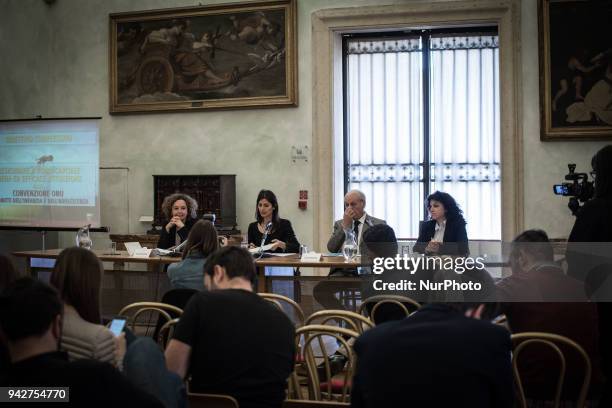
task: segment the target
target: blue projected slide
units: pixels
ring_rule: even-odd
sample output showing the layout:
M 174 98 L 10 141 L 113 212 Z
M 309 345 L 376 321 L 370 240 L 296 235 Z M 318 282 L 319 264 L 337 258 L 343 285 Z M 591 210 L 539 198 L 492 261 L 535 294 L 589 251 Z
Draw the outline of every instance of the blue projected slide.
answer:
M 100 227 L 99 188 L 99 128 L 97 119 L 66 120 L 6 121 L 0 123 L 0 226 L 45 227 L 79 227 L 89 223 L 93 227 Z

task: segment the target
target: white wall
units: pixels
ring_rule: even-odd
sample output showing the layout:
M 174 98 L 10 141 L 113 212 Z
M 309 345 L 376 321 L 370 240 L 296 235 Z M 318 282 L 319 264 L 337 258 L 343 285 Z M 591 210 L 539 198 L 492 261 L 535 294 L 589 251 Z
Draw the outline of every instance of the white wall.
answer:
M 103 210 L 103 223 L 116 233 L 142 233 L 148 226 L 137 222 L 139 216 L 153 214 L 152 174 L 237 174 L 237 210 L 239 227 L 244 231 L 253 218 L 256 194 L 260 188 L 269 188 L 275 191 L 280 201 L 281 216 L 291 219 L 300 240 L 311 246 L 313 239 L 313 210 L 301 211 L 297 208 L 298 190 L 313 190 L 311 162 L 292 164 L 290 157 L 291 145 L 312 145 L 311 12 L 323 8 L 400 3 L 408 1 L 298 0 L 299 108 L 147 114 L 115 116 L 108 115 L 108 13 L 194 5 L 198 2 L 126 0 L 59 0 L 51 7 L 39 0 L 3 0 L 0 21 L 0 45 L 2 84 L 0 88 L 0 119 L 31 117 L 38 114 L 47 117 L 101 116 L 100 167 L 128 167 L 129 171 L 115 177 L 128 177 L 122 181 L 102 176 L 101 192 L 103 205 L 126 209 L 129 198 L 129 214 Z M 585 142 L 539 142 L 537 35 L 536 0 L 525 0 L 522 5 L 522 23 L 523 69 L 525 193 L 525 226 L 543 228 L 555 237 L 567 236 L 573 221 L 566 207 L 566 200 L 552 195 L 552 184 L 562 181 L 567 162 L 576 162 L 579 170 L 588 170 L 591 155 L 605 143 Z M 114 193 L 125 181 L 130 186 L 127 195 Z M 73 239 L 73 233 L 65 233 L 60 244 L 69 245 Z M 107 242 L 94 239 L 100 248 Z M 206 5 L 226 1 L 207 1 Z

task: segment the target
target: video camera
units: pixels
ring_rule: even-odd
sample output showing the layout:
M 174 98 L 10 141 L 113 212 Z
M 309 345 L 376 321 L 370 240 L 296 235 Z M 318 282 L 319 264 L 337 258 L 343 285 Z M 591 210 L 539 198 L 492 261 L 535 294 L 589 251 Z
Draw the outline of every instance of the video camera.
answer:
M 568 164 L 569 173 L 565 176 L 565 180 L 572 181 L 553 185 L 553 191 L 555 195 L 567 196 L 570 197 L 568 206 L 572 212 L 572 215 L 576 215 L 580 207 L 580 202 L 584 203 L 593 197 L 594 193 L 594 182 L 588 180 L 588 173 L 575 173 L 576 164 Z

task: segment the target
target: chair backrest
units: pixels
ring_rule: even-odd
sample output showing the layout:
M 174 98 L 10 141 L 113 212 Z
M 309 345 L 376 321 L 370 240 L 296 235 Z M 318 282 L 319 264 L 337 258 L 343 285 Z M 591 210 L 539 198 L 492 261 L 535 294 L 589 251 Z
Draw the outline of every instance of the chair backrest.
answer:
M 176 289 L 171 289 L 164 293 L 161 302 L 165 304 L 172 305 L 184 310 L 187 304 L 193 295 L 199 292 L 198 290 L 187 288 L 174 288 Z M 160 314 L 157 321 L 153 336 L 154 339 L 158 339 L 158 343 L 161 344 L 159 340 L 159 334 L 162 327 L 168 320 Z M 171 318 L 177 318 L 180 316 L 175 313 L 170 311 L 169 314 Z
M 239 408 L 238 401 L 234 398 L 228 395 L 210 394 L 188 393 L 189 408 Z
M 368 318 L 355 312 L 344 310 L 337 310 L 330 309 L 326 310 L 322 310 L 314 313 L 307 318 L 304 325 L 318 324 L 327 325 L 333 325 L 329 322 L 334 322 L 333 326 L 338 326 L 343 323 L 347 325 L 349 329 L 361 334 L 368 329 L 374 327 L 373 322 Z
M 154 329 L 157 322 L 157 318 L 154 322 L 151 318 L 151 314 L 156 314 L 166 322 L 172 320 L 176 316 L 181 317 L 183 310 L 175 306 L 163 303 L 155 302 L 136 302 L 122 308 L 119 314 L 128 318 L 128 325 L 136 334 L 136 326 L 139 317 L 149 312 L 149 318 L 146 324 L 147 329 L 145 335 L 149 335 L 149 329 L 152 328 Z
M 360 334 L 355 331 L 334 326 L 324 325 L 306 325 L 296 330 L 296 348 L 301 353 L 306 364 L 306 368 L 308 381 L 309 399 L 319 401 L 324 397 L 329 400 L 339 400 L 347 403 L 350 395 L 350 385 L 355 369 L 356 357 L 351 345 Z M 330 359 L 330 354 L 325 345 L 327 339 L 331 338 L 345 350 L 346 366 L 344 371 L 332 381 L 332 373 Z M 322 367 L 322 379 L 319 375 L 318 366 Z M 314 347 L 315 341 L 318 346 L 316 351 Z M 335 387 L 334 382 L 338 383 L 340 387 Z M 299 346 L 303 336 L 303 345 Z
M 536 332 L 525 332 L 510 335 L 514 345 L 513 349 L 512 364 L 513 372 L 519 395 L 519 402 L 522 408 L 526 408 L 527 404 L 523 386 L 518 368 L 518 360 L 521 353 L 527 346 L 538 344 L 550 347 L 560 359 L 560 367 L 554 401 L 554 407 L 559 407 L 560 405 L 563 384 L 566 373 L 566 359 L 559 345 L 563 345 L 572 348 L 581 356 L 584 361 L 584 379 L 577 398 L 577 407 L 584 407 L 591 378 L 591 362 L 589 357 L 585 350 L 578 344 L 572 340 L 564 336 L 550 333 Z
M 422 306 L 416 301 L 406 296 L 394 295 L 376 295 L 368 298 L 363 301 L 359 308 L 358 313 L 371 319 L 375 324 L 379 324 L 383 322 L 376 319 L 377 313 L 386 308 L 387 312 L 391 308 L 399 313 L 393 313 L 407 317 Z
M 281 310 L 286 313 L 286 311 L 283 307 L 284 303 L 285 304 L 289 305 L 294 313 L 296 321 L 295 327 L 300 327 L 304 325 L 305 316 L 303 311 L 299 304 L 293 300 L 285 296 L 277 294 L 271 293 L 259 293 L 259 296 L 270 302 L 276 306 Z M 293 320 L 291 315 L 288 314 L 289 318 Z
M 320 401 L 298 400 L 293 400 L 289 399 L 284 401 L 282 407 L 285 408 L 341 408 L 350 407 L 350 403 L 330 401 Z
M 503 314 L 496 316 L 491 322 L 495 324 L 501 326 L 505 328 L 510 332 L 511 332 L 511 329 L 508 322 L 507 317 L 505 314 Z
M 176 289 L 171 289 L 163 294 L 161 302 L 167 304 L 175 306 L 181 309 L 184 309 L 186 305 L 193 295 L 199 292 L 198 290 L 186 288 L 174 288 Z
M 173 336 L 174 331 L 179 320 L 179 318 L 175 318 L 166 322 L 160 329 L 156 339 L 158 343 L 164 351 L 169 341 Z

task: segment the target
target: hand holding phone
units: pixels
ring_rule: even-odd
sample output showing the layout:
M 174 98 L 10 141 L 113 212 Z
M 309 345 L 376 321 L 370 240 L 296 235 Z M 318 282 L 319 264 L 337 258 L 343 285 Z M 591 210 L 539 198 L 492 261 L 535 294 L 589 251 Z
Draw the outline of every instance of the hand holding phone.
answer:
M 113 319 L 109 328 L 115 337 L 118 337 L 122 332 L 124 328 L 126 323 L 126 319 L 122 318 L 117 318 Z

